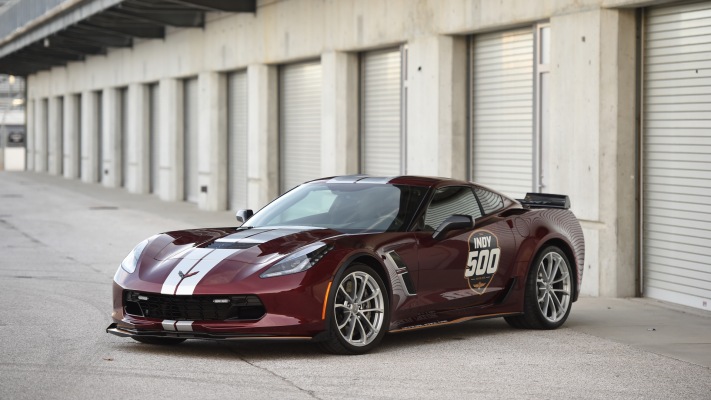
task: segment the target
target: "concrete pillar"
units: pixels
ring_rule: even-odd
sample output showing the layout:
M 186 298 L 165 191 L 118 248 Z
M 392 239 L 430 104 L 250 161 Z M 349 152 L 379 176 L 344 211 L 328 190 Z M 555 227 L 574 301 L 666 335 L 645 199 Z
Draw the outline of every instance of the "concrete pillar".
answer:
M 72 94 L 68 94 L 63 97 L 63 119 L 62 117 L 64 135 L 63 146 L 63 176 L 67 178 L 74 179 L 79 178 L 80 158 L 80 150 L 79 123 L 79 109 L 80 105 L 77 96 Z
M 405 89 L 403 101 L 406 107 L 406 172 L 410 174 L 431 175 L 466 179 L 466 89 L 466 39 L 440 35 L 419 38 L 408 43 L 407 50 L 407 67 L 404 78 Z
M 61 175 L 63 158 L 63 113 L 62 98 L 54 96 L 48 99 L 48 172 L 53 175 Z
M 359 146 L 358 137 L 359 115 L 359 92 L 358 87 L 359 79 L 358 54 L 339 52 L 328 52 L 321 55 L 322 77 L 322 116 L 321 175 L 326 176 L 358 173 L 359 167 Z
M 248 205 L 256 211 L 278 195 L 278 164 L 279 160 L 278 143 L 278 106 L 277 87 L 278 83 L 277 66 L 259 65 L 249 65 L 247 72 L 248 88 L 248 159 Z
M 25 117 L 26 125 L 26 157 L 25 170 L 30 171 L 34 170 L 36 139 L 36 123 L 35 118 L 36 100 L 32 99 L 28 99 L 25 111 L 26 113 Z
M 99 136 L 100 130 L 98 125 L 100 112 L 97 92 L 87 91 L 82 93 L 81 100 L 81 177 L 82 181 L 91 183 L 100 181 L 99 168 L 98 162 L 99 158 L 99 146 L 100 140 Z
M 599 187 L 600 183 L 599 166 L 599 111 L 600 25 L 599 10 L 563 15 L 551 18 L 550 25 L 551 34 L 550 45 L 550 109 L 555 111 L 549 114 L 549 137 L 542 138 L 544 156 L 541 161 L 541 168 L 546 180 L 546 192 L 567 194 L 570 198 L 572 210 L 581 221 L 586 243 L 585 265 L 582 294 L 595 296 L 599 295 L 599 270 L 600 266 L 598 246 L 601 224 L 599 213 Z
M 620 297 L 635 296 L 635 225 L 635 126 L 635 10 L 598 9 L 585 12 L 563 15 L 551 18 L 551 36 L 550 109 L 555 111 L 550 114 L 550 137 L 543 140 L 547 156 L 542 161 L 542 167 L 548 179 L 546 190 L 552 193 L 564 193 L 570 196 L 572 209 L 581 221 L 586 241 L 585 269 L 582 290 L 583 295 Z
M 102 177 L 101 181 L 104 186 L 111 187 L 120 187 L 122 170 L 121 159 L 122 144 L 121 131 L 121 110 L 120 91 L 115 88 L 107 88 L 103 90 L 102 103 L 102 150 Z
M 149 193 L 150 176 L 149 165 L 150 167 L 149 106 L 149 93 L 148 86 L 141 83 L 133 83 L 128 88 L 128 122 L 129 126 L 123 131 L 128 135 L 125 139 L 128 143 L 126 147 L 128 152 L 123 159 L 128 163 L 127 170 L 128 175 L 124 178 L 126 187 L 129 192 L 136 193 L 145 194 Z
M 405 116 L 402 122 L 406 133 L 404 145 L 406 149 L 405 173 L 416 175 L 437 175 L 439 141 L 436 133 L 438 129 L 438 106 L 437 99 L 439 98 L 437 72 L 438 74 L 438 42 L 437 37 L 429 36 L 415 39 L 407 43 L 405 60 L 407 66 L 403 71 L 403 82 L 404 86 L 402 102 L 405 108 Z
M 468 175 L 467 150 L 467 97 L 468 93 L 467 78 L 467 39 L 462 36 L 438 36 L 438 72 L 439 81 L 437 85 L 439 94 L 437 104 L 438 139 L 441 144 L 438 148 L 438 176 L 450 177 L 458 179 L 466 179 Z
M 162 200 L 171 201 L 182 201 L 184 192 L 184 172 L 183 147 L 184 143 L 183 108 L 183 93 L 182 80 L 167 78 L 161 80 L 159 84 L 160 107 L 159 114 L 160 122 L 159 141 L 160 145 L 159 162 L 159 179 L 156 183 Z
M 635 9 L 602 9 L 600 23 L 601 44 L 599 116 L 600 134 L 600 190 L 598 194 L 600 199 L 600 218 L 605 226 L 600 235 L 600 295 L 611 297 L 636 297 L 639 287 L 636 254 L 637 243 L 636 238 L 637 215 L 636 210 L 636 189 L 638 185 L 635 174 L 636 143 L 636 82 L 636 20 Z
M 44 98 L 36 101 L 35 120 L 35 145 L 34 170 L 37 172 L 47 172 L 48 144 L 48 100 Z
M 227 209 L 227 128 L 226 101 L 227 91 L 225 75 L 217 72 L 204 72 L 198 75 L 198 116 L 199 120 L 198 133 L 199 137 L 198 148 L 198 184 L 200 189 L 198 199 L 198 208 L 213 211 L 219 211 Z

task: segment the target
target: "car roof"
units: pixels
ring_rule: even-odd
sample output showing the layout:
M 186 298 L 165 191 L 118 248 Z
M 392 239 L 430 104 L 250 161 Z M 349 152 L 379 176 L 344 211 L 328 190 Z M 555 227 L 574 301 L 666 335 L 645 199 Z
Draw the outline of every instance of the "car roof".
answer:
M 442 183 L 469 185 L 472 183 L 470 182 L 448 178 L 417 176 L 401 176 L 379 177 L 364 175 L 345 175 L 343 176 L 338 176 L 323 178 L 311 181 L 312 182 L 343 183 L 397 184 L 402 185 L 429 187 L 437 186 Z

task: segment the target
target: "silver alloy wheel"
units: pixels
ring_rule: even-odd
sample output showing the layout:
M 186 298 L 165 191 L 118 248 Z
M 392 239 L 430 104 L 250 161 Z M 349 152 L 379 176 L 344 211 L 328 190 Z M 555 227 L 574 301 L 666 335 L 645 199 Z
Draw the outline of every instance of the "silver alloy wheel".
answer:
M 561 255 L 556 252 L 551 251 L 542 258 L 537 269 L 537 278 L 536 282 L 537 290 L 537 300 L 539 309 L 546 320 L 553 323 L 557 322 L 564 318 L 570 305 L 571 281 L 571 276 L 570 269 L 566 261 Z
M 359 347 L 365 346 L 374 341 L 383 326 L 384 306 L 384 296 L 377 281 L 368 273 L 361 271 L 354 271 L 344 278 L 339 285 L 334 302 L 334 314 L 338 331 L 342 338 L 351 345 Z

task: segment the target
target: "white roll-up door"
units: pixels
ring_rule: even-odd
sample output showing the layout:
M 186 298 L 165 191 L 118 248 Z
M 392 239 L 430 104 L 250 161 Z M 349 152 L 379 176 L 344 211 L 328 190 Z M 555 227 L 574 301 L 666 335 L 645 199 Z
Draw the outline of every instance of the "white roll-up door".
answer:
M 478 35 L 473 38 L 471 45 L 472 85 L 471 109 L 472 121 L 472 148 L 471 152 L 472 176 L 475 182 L 494 187 L 506 194 L 520 199 L 533 188 L 533 176 L 534 88 L 533 84 L 534 42 L 533 30 L 529 28 Z
M 709 310 L 711 305 L 711 188 L 711 2 L 698 3 L 646 9 L 644 40 L 643 123 L 643 257 L 643 292 L 645 296 Z
M 228 81 L 227 102 L 228 112 L 228 201 L 230 209 L 235 210 L 247 208 L 247 79 L 245 71 L 228 74 Z
M 198 202 L 198 98 L 198 82 L 196 78 L 184 80 L 184 186 L 184 199 L 189 202 Z
M 321 98 L 322 69 L 319 61 L 281 66 L 280 71 L 280 79 L 279 83 L 280 93 L 280 189 L 284 192 L 305 181 L 321 177 Z
M 159 126 L 160 121 L 159 106 L 159 84 L 152 84 L 149 87 L 149 142 L 150 151 L 149 168 L 150 181 L 149 185 L 151 193 L 158 193 L 158 188 L 160 161 Z
M 402 92 L 402 54 L 399 48 L 362 53 L 361 61 L 361 171 L 366 174 L 377 176 L 391 176 L 403 173 L 402 162 L 402 151 L 404 144 L 402 138 L 401 118 L 402 112 L 401 100 Z
M 121 147 L 121 153 L 120 157 L 121 167 L 121 171 L 120 186 L 126 187 L 132 183 L 129 182 L 128 169 L 128 162 L 129 156 L 128 154 L 130 150 L 128 132 L 129 125 L 128 118 L 128 91 L 126 87 L 119 90 L 120 102 L 120 127 L 119 131 Z

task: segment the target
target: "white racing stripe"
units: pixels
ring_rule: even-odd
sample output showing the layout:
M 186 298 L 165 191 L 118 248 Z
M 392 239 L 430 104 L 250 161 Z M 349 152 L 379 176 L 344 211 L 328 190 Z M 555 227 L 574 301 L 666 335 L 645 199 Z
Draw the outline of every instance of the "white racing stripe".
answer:
M 174 320 L 166 320 L 162 321 L 162 326 L 164 330 L 169 331 L 174 331 L 176 330 L 175 325 L 176 321 Z
M 187 274 L 189 270 L 203 258 L 212 252 L 212 249 L 197 248 L 189 251 L 177 265 L 173 269 L 166 279 L 161 290 L 161 294 L 175 295 L 176 288 L 182 279 L 179 273 Z
M 171 295 L 192 295 L 198 283 L 216 266 L 221 262 L 240 250 L 226 249 L 212 249 L 198 248 L 187 253 L 184 257 L 173 269 L 162 286 L 161 293 Z M 165 331 L 180 332 L 193 332 L 192 326 L 193 321 L 164 320 L 161 325 Z M 181 271 L 183 275 L 190 275 L 184 278 L 180 276 Z
M 191 273 L 195 273 L 196 274 L 183 279 L 175 292 L 176 295 L 192 295 L 197 285 L 211 270 L 221 262 L 238 251 L 233 249 L 216 249 L 203 257 L 192 269 Z
M 182 260 L 175 266 L 166 279 L 161 290 L 161 294 L 176 295 L 192 295 L 198 283 L 216 266 L 230 256 L 239 251 L 234 249 L 216 249 L 196 248 L 186 254 Z M 181 271 L 183 275 L 190 275 L 184 278 L 180 276 Z
M 189 332 L 193 331 L 192 327 L 193 321 L 183 321 L 167 320 L 163 320 L 162 325 L 163 329 L 167 331 Z
M 175 323 L 175 327 L 177 331 L 184 332 L 191 332 L 193 331 L 192 327 L 193 321 L 179 321 Z

